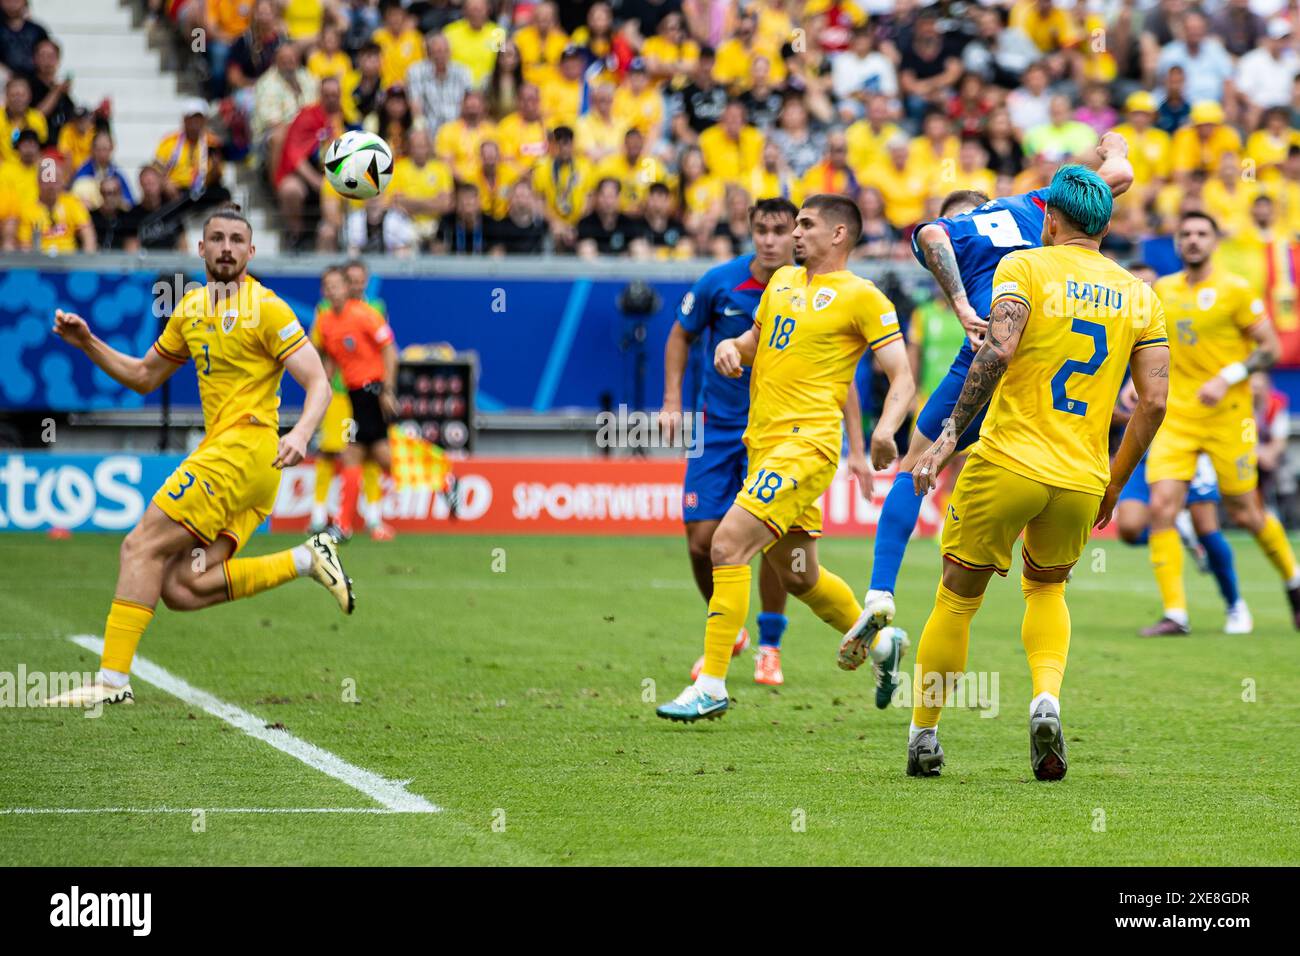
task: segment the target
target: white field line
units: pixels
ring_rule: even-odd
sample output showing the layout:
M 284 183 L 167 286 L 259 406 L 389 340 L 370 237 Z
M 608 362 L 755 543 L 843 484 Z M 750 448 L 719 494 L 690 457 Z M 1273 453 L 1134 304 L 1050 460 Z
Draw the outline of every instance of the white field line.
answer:
M 163 814 L 225 813 L 242 814 L 346 814 L 387 815 L 402 814 L 410 811 L 382 808 L 230 808 L 130 807 L 84 808 L 16 807 L 12 808 L 0 808 L 0 816 L 13 815 L 79 815 L 102 814 L 142 814 L 146 815 Z
M 132 669 L 133 676 L 203 710 L 319 771 L 344 783 L 377 801 L 389 812 L 412 813 L 436 813 L 441 809 L 419 795 L 410 793 L 402 783 L 390 780 L 356 766 L 330 752 L 305 741 L 283 730 L 269 729 L 267 721 L 189 684 L 148 659 L 136 656 Z M 73 643 L 96 654 L 102 651 L 102 639 L 91 635 L 79 635 L 69 638 Z

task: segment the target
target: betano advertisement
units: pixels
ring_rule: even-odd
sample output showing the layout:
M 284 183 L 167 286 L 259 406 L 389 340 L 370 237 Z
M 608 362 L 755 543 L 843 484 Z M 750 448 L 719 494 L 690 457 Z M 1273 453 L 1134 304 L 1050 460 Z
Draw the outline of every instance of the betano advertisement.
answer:
M 579 460 L 474 458 L 455 462 L 458 501 L 454 515 L 445 496 L 424 488 L 389 492 L 384 504 L 385 518 L 401 533 L 680 534 L 683 460 Z M 0 454 L 0 531 L 125 531 L 139 520 L 153 493 L 181 460 L 179 456 L 117 454 L 100 456 L 27 453 Z M 876 474 L 870 502 L 864 499 L 846 470 L 842 469 L 822 499 L 826 534 L 870 535 L 893 477 L 893 469 Z M 306 529 L 314 493 L 315 469 L 309 461 L 284 472 L 270 530 L 300 532 Z M 923 505 L 917 534 L 935 535 L 943 518 L 943 498 L 932 494 Z

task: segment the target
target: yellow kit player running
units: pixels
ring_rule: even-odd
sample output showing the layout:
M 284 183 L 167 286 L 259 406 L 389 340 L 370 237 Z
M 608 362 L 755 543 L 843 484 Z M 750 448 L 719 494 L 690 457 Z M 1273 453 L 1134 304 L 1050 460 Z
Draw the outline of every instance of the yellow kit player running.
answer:
M 308 575 L 327 588 L 345 613 L 353 611 L 353 594 L 332 538 L 319 533 L 297 548 L 255 558 L 234 557 L 272 510 L 282 469 L 299 463 L 329 401 L 330 386 L 320 359 L 288 305 L 246 273 L 254 251 L 250 224 L 235 208 L 224 208 L 208 216 L 198 250 L 206 265 L 207 285 L 184 294 L 155 345 L 142 359 L 124 355 L 93 335 L 82 317 L 56 311 L 54 331 L 119 383 L 143 394 L 155 389 L 185 363 L 194 360 L 204 414 L 206 437 L 159 489 L 138 525 L 123 539 L 116 590 L 105 628 L 99 679 L 48 701 L 49 705 L 82 706 L 133 701 L 129 674 L 135 650 L 160 598 L 171 610 L 193 610 L 255 594 Z M 293 430 L 279 438 L 279 386 L 285 369 L 307 390 L 303 412 Z M 193 554 L 196 538 L 203 553 Z
M 782 266 L 771 277 L 756 309 L 754 326 L 738 338 L 722 340 L 715 349 L 715 367 L 724 375 L 738 378 L 744 365 L 752 365 L 749 422 L 743 438 L 748 450 L 748 475 L 711 538 L 713 585 L 705 626 L 705 663 L 698 679 L 671 702 L 657 708 L 658 716 L 683 722 L 720 716 L 729 706 L 725 681 L 735 635 L 747 618 L 751 588 L 750 561 L 760 550 L 787 590 L 843 635 L 862 613 L 853 591 L 842 579 L 817 563 L 816 540 L 823 528 L 818 499 L 831 483 L 839 461 L 842 412 L 854 372 L 864 351 L 869 347 L 891 383 L 871 443 L 872 464 L 882 469 L 898 456 L 894 438 L 914 398 L 915 387 L 894 306 L 872 283 L 847 271 L 847 260 L 862 231 L 861 214 L 851 199 L 823 193 L 809 198 L 797 215 L 793 234 L 796 266 Z M 905 638 L 893 630 L 880 633 L 870 651 L 873 661 L 896 656 L 893 644 Z
M 1058 171 L 1048 190 L 1041 248 L 1014 251 L 1002 259 L 995 273 L 987 338 L 974 358 L 957 404 L 942 433 L 916 464 L 916 493 L 927 493 L 956 449 L 958 438 L 987 401 L 988 413 L 951 498 L 942 534 L 943 576 L 918 648 L 907 772 L 911 776 L 937 776 L 945 758 L 935 731 L 945 699 L 966 667 L 970 625 L 993 573 L 1008 574 L 1014 541 L 1024 533 L 1022 582 L 1026 605 L 1021 634 L 1033 680 L 1030 725 L 1031 766 L 1038 780 L 1060 780 L 1067 770 L 1059 697 L 1070 640 L 1070 617 L 1064 594 L 1066 578 L 1083 550 L 1093 525 L 1105 526 L 1122 489 L 1163 419 L 1168 381 L 1169 355 L 1162 308 L 1152 289 L 1098 252 L 1114 207 L 1110 189 L 1095 172 L 1073 164 Z M 1127 364 L 1139 398 L 1113 465 L 1108 462 L 1107 429 Z
M 1230 520 L 1250 532 L 1285 583 L 1294 625 L 1300 629 L 1300 575 L 1292 548 L 1278 519 L 1265 511 L 1257 494 L 1256 428 L 1249 374 L 1269 368 L 1280 354 L 1277 335 L 1258 295 L 1241 276 L 1213 268 L 1212 259 L 1218 239 L 1217 225 L 1209 215 L 1191 211 L 1180 218 L 1175 239 L 1185 270 L 1157 281 L 1155 288 L 1169 316 L 1172 359 L 1168 418 L 1152 444 L 1146 472 L 1151 494 L 1149 551 L 1165 610 L 1160 621 L 1140 632 L 1145 636 L 1185 634 L 1190 630 L 1182 573 L 1183 554 L 1174 521 L 1184 505 L 1201 451 L 1213 462 L 1224 507 Z

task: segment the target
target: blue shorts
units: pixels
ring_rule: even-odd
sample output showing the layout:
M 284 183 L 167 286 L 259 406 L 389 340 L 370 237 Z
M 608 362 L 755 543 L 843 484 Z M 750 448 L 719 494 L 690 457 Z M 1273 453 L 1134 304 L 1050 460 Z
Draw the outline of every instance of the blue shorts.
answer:
M 1201 455 L 1198 459 L 1196 474 L 1190 483 L 1186 500 L 1187 505 L 1202 502 L 1218 502 L 1220 498 L 1213 466 L 1206 455 Z M 1149 486 L 1146 479 L 1146 455 L 1140 461 L 1121 491 L 1117 501 L 1139 501 L 1148 506 L 1150 502 Z
M 747 471 L 748 452 L 743 440 L 746 423 L 728 424 L 716 424 L 706 419 L 699 456 L 689 458 L 683 488 L 683 519 L 685 523 L 719 520 L 726 514 L 743 486 Z
M 946 420 L 951 416 L 959 398 L 970 366 L 971 357 L 964 348 L 958 355 L 941 381 L 930 396 L 917 418 L 916 427 L 925 438 L 934 441 L 940 436 Z M 985 405 L 978 413 L 960 437 L 957 446 L 958 451 L 964 450 L 976 442 L 987 410 Z

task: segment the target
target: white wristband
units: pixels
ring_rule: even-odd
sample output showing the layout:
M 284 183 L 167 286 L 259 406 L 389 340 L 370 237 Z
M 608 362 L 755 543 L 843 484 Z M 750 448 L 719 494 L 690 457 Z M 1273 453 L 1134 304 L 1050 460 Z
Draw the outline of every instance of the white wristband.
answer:
M 1244 363 L 1240 362 L 1235 362 L 1223 368 L 1219 374 L 1229 385 L 1234 385 L 1243 381 L 1247 378 L 1249 373 Z

